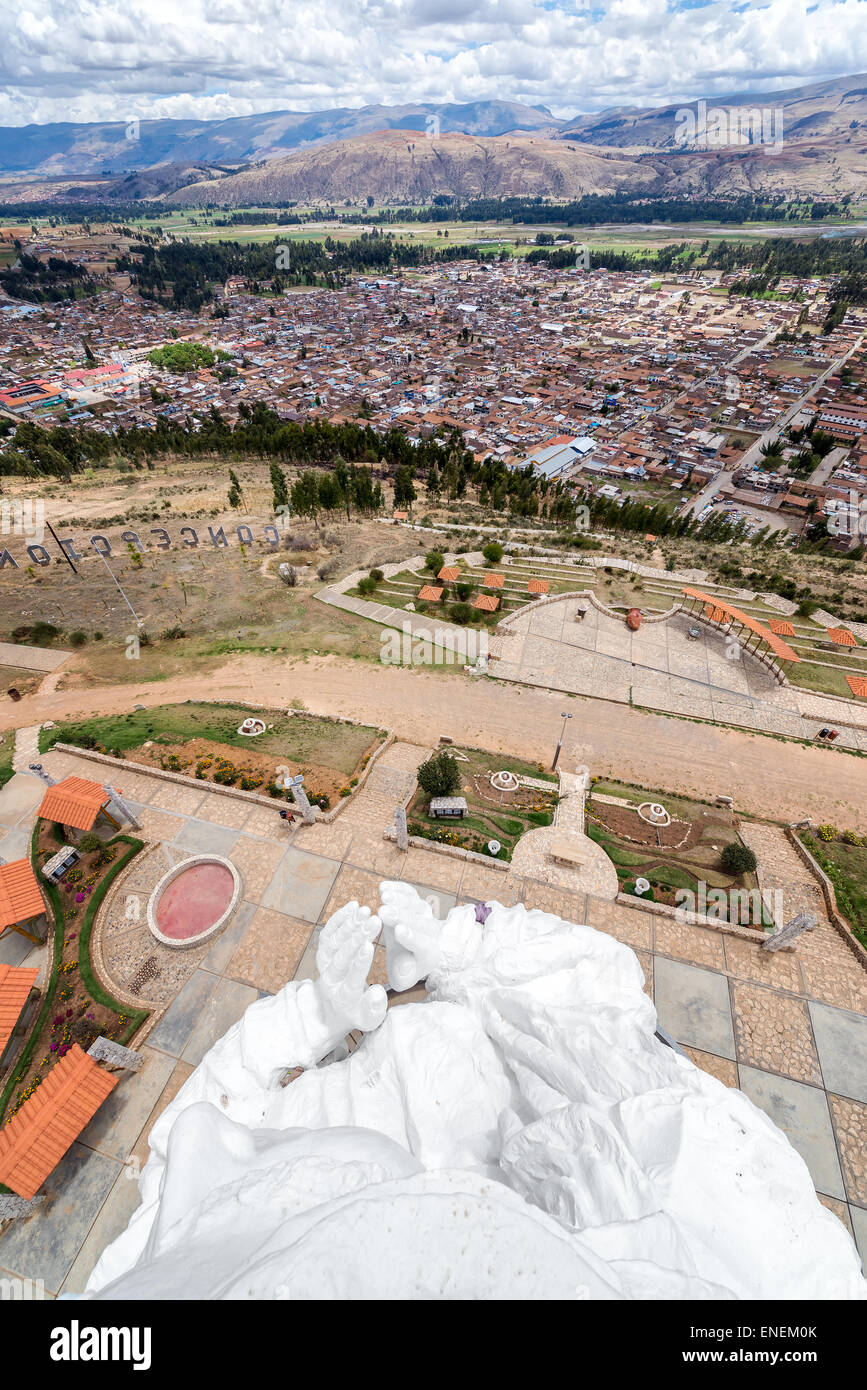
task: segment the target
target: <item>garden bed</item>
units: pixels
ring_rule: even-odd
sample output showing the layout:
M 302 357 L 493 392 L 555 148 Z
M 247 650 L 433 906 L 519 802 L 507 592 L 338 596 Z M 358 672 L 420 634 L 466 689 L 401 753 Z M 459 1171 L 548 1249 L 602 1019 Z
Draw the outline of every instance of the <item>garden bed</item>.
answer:
M 800 837 L 803 844 L 832 882 L 839 912 L 847 919 L 853 934 L 863 947 L 867 947 L 867 837 L 851 836 L 857 843 L 849 843 L 832 826 L 821 826 L 816 836 L 801 832 Z
M 49 902 L 49 923 L 53 915 L 53 931 L 49 925 L 49 951 L 53 950 L 50 973 L 37 1022 L 0 1097 L 0 1117 L 8 1121 L 75 1042 L 86 1052 L 98 1035 L 125 1044 L 147 1018 L 147 1010 L 124 1009 L 103 989 L 92 969 L 89 951 L 90 935 L 97 910 L 111 882 L 143 847 L 143 843 L 124 834 L 92 851 L 82 851 L 80 860 L 60 884 L 48 884 L 40 875 L 41 866 L 64 843 L 60 829 L 51 822 L 37 821 L 31 845 L 31 859 Z
M 509 861 L 519 839 L 529 830 L 552 823 L 559 795 L 557 778 L 539 765 L 474 749 L 448 748 L 457 758 L 463 781 L 458 794 L 467 801 L 468 816 L 454 820 L 439 819 L 428 815 L 429 796 L 419 787 L 407 809 L 408 829 L 411 835 Z M 514 791 L 498 791 L 491 787 L 490 774 L 502 770 L 549 783 L 550 790 L 523 786 Z M 491 856 L 486 846 L 491 839 L 499 841 L 501 848 L 496 856 Z
M 586 805 L 586 833 L 605 851 L 617 870 L 620 891 L 670 906 L 681 906 L 678 890 L 686 890 L 700 898 L 700 882 L 705 884 L 708 895 L 714 890 L 754 893 L 758 886 L 755 873 L 747 872 L 735 876 L 723 870 L 719 856 L 727 843 L 740 843 L 737 818 L 726 810 L 658 792 L 610 782 L 594 784 Z M 657 829 L 637 814 L 637 806 L 648 801 L 661 802 L 672 817 L 670 825 Z M 768 913 L 750 911 L 750 925 L 771 925 Z M 635 894 L 636 879 L 647 878 L 652 888 L 643 895 Z M 619 804 L 598 800 L 599 793 L 623 798 Z
M 180 773 L 205 781 L 281 797 L 285 795 L 275 781 L 281 768 L 293 775 L 304 774 L 307 796 L 324 810 L 351 793 L 373 754 L 387 734 L 368 725 L 300 713 L 291 715 L 273 711 L 255 711 L 251 706 L 190 704 L 157 707 L 120 716 L 62 724 L 40 734 L 41 752 L 59 741 L 117 756 L 133 764 Z M 251 711 L 261 715 L 267 725 L 264 733 L 253 739 L 236 732 Z

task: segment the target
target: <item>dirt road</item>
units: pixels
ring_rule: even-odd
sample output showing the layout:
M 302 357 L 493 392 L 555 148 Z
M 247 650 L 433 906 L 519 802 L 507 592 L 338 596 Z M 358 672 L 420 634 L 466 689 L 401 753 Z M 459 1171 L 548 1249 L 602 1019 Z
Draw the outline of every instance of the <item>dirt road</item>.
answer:
M 586 762 L 596 774 L 613 776 L 654 789 L 682 792 L 709 798 L 721 793 L 732 796 L 738 810 L 789 821 L 808 817 L 867 832 L 867 760 L 825 748 L 808 747 L 746 732 L 667 717 L 600 700 L 577 698 L 465 676 L 352 662 L 329 656 L 293 665 L 259 656 L 231 658 L 217 673 L 78 691 L 45 691 L 0 708 L 0 728 L 129 711 L 135 702 L 151 705 L 194 699 L 249 700 L 251 704 L 287 707 L 294 698 L 312 712 L 359 719 L 396 730 L 402 738 L 433 745 L 441 734 L 475 746 L 551 763 L 562 723 L 562 712 L 570 712 L 561 760 L 565 769 Z

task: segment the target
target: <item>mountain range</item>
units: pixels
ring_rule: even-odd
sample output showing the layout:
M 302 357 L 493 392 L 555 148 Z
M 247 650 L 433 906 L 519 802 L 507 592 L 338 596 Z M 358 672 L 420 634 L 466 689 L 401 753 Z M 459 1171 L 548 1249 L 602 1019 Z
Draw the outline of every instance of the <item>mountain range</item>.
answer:
M 460 198 L 524 196 L 566 199 L 618 190 L 657 196 L 733 196 L 744 193 L 800 198 L 859 197 L 867 181 L 867 74 L 784 91 L 713 98 L 705 102 L 708 121 L 722 107 L 727 121 L 754 111 L 764 112 L 767 143 L 738 143 L 736 139 L 708 148 L 683 143 L 686 110 L 698 115 L 699 102 L 650 108 L 620 107 L 566 121 L 557 119 L 546 108 L 499 101 L 343 108 L 319 112 L 273 112 L 218 121 L 171 120 L 0 128 L 0 198 L 13 202 L 39 198 L 131 201 L 156 198 L 172 205 L 245 207 L 280 202 L 424 202 L 440 193 Z

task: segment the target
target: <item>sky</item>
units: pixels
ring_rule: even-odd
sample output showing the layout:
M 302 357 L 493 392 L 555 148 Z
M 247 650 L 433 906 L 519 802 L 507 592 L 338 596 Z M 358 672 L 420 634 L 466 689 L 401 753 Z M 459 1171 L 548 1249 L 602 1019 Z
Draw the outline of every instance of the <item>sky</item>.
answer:
M 765 3 L 705 0 L 21 0 L 7 14 L 0 64 L 0 125 L 168 117 L 216 119 L 271 110 L 319 110 L 340 106 L 505 99 L 546 106 L 558 117 L 623 105 L 654 106 L 668 102 L 781 89 L 867 71 L 867 0 L 769 0 Z

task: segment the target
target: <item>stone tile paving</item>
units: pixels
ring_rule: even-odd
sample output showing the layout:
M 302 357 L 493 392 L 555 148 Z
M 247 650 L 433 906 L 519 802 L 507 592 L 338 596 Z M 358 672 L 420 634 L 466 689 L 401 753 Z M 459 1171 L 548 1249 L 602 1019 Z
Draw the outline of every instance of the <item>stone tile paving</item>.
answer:
M 808 1011 L 805 1001 L 750 984 L 735 983 L 733 987 L 734 1015 L 739 1060 L 765 1070 L 821 1086 L 822 1078 Z
M 723 940 L 719 933 L 663 916 L 658 916 L 654 924 L 655 944 L 658 953 L 718 970 L 724 969 Z
M 735 1062 L 723 1057 L 716 1056 L 693 1047 L 685 1046 L 684 1050 L 696 1066 L 714 1077 L 728 1087 L 738 1088 L 739 1083 L 738 1074 L 738 1068 Z
M 275 993 L 289 980 L 295 978 L 295 973 L 314 930 L 313 924 L 261 906 L 255 913 L 241 942 L 226 968 L 226 973 L 236 980 L 245 981 L 259 989 Z
M 845 1200 L 846 1194 L 826 1093 L 817 1087 L 778 1076 L 741 1064 L 739 1069 L 741 1089 L 785 1134 L 807 1164 L 816 1189 L 836 1199 Z
M 366 785 L 333 823 L 288 830 L 274 811 L 204 791 L 200 800 L 175 797 L 173 784 L 136 772 L 135 798 L 142 806 L 143 836 L 159 846 L 135 866 L 108 907 L 108 967 L 119 981 L 129 978 L 143 951 L 160 949 L 140 922 L 127 929 L 126 895 L 147 896 L 165 869 L 201 844 L 225 843 L 244 880 L 243 903 L 220 938 L 192 951 L 172 952 L 145 997 L 168 1005 L 145 1042 L 150 1071 L 124 1080 L 90 1137 L 73 1147 L 56 1176 L 80 1197 L 80 1212 L 62 1234 L 47 1214 L 10 1227 L 0 1240 L 0 1267 L 35 1277 L 44 1263 L 51 1273 L 50 1291 L 81 1288 L 100 1249 L 126 1221 L 137 1186 L 123 1176 L 130 1152 L 143 1161 L 150 1127 L 200 1056 L 258 994 L 315 974 L 315 947 L 321 925 L 335 908 L 352 897 L 376 907 L 380 879 L 397 876 L 435 894 L 443 910 L 456 900 L 522 902 L 601 929 L 635 949 L 664 1027 L 679 1040 L 696 1063 L 727 1085 L 747 1084 L 773 1100 L 808 1135 L 826 1089 L 844 1187 L 825 1193 L 826 1205 L 843 1219 L 846 1192 L 853 1228 L 867 1243 L 867 1110 L 857 1084 L 867 1007 L 867 977 L 827 919 L 814 883 L 780 830 L 760 825 L 747 828 L 761 862 L 764 888 L 784 887 L 788 916 L 808 903 L 819 916 L 818 930 L 801 938 L 797 953 L 764 953 L 759 946 L 521 873 L 500 871 L 420 849 L 404 855 L 381 837 L 398 799 L 415 785 L 415 769 L 430 750 L 397 742 L 388 749 Z M 51 753 L 43 759 L 54 774 L 100 775 L 86 758 Z M 378 946 L 369 978 L 385 982 L 384 950 Z
M 867 1208 L 867 1106 L 844 1097 L 830 1095 L 829 1100 L 847 1188 L 850 1201 Z

